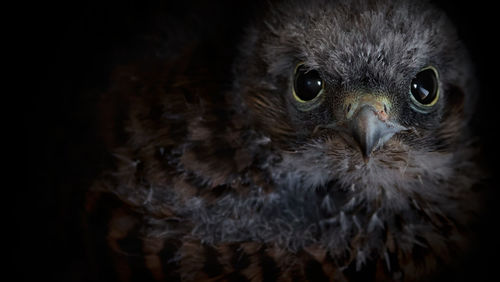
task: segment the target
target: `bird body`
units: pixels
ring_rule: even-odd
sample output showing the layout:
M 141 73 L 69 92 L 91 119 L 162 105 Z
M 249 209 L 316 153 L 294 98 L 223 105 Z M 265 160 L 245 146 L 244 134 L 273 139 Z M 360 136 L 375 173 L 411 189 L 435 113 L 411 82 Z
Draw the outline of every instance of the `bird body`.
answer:
M 480 182 L 481 173 L 475 162 L 477 152 L 469 135 L 468 121 L 474 109 L 475 89 L 467 54 L 446 17 L 427 3 L 404 1 L 286 1 L 270 4 L 267 12 L 248 29 L 228 82 L 213 74 L 207 66 L 189 60 L 189 50 L 181 56 L 159 60 L 154 67 L 129 66 L 116 70 L 110 91 L 127 103 L 126 142 L 114 150 L 116 168 L 105 173 L 90 190 L 86 205 L 92 245 L 108 250 L 105 257 L 113 262 L 119 280 L 147 279 L 171 281 L 228 280 L 248 281 L 335 280 L 414 280 L 429 279 L 454 266 L 455 260 L 466 252 L 470 234 L 468 227 L 478 207 L 473 187 Z

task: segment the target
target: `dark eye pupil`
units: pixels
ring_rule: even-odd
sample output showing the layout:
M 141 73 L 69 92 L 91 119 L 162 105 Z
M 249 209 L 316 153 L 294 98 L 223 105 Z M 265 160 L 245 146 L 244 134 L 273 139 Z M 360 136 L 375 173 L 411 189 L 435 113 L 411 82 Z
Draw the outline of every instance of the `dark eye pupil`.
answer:
M 425 69 L 417 74 L 415 78 L 411 82 L 411 93 L 416 100 L 423 105 L 427 105 L 432 103 L 435 99 L 437 94 L 438 84 L 436 74 L 434 70 L 430 69 Z
M 323 81 L 319 74 L 316 70 L 306 70 L 303 66 L 299 66 L 296 71 L 295 75 L 294 90 L 297 97 L 304 101 L 309 101 L 315 98 L 320 93 L 323 88 Z

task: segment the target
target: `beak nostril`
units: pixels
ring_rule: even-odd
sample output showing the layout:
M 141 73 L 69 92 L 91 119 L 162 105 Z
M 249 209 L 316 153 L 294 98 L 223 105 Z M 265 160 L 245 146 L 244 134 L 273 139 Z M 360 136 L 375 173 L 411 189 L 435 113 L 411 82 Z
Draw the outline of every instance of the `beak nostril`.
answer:
M 386 121 L 388 120 L 388 112 L 386 104 L 384 102 L 383 107 L 383 109 L 380 109 L 378 113 L 377 114 L 380 120 L 385 122 Z

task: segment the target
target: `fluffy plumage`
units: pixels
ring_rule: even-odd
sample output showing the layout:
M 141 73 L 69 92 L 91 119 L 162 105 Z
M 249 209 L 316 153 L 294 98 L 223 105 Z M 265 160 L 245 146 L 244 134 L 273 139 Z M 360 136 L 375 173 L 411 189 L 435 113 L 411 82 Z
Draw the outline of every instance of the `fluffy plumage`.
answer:
M 114 151 L 118 166 L 96 183 L 88 197 L 89 227 L 105 224 L 104 235 L 94 235 L 95 240 L 106 238 L 121 280 L 141 274 L 156 279 L 208 280 L 231 279 L 263 280 L 322 279 L 345 280 L 370 277 L 379 280 L 416 280 L 433 277 L 441 267 L 452 266 L 467 248 L 470 221 L 477 209 L 473 187 L 479 183 L 481 173 L 474 162 L 476 152 L 467 129 L 476 94 L 467 55 L 448 19 L 439 11 L 426 3 L 406 1 L 286 1 L 270 4 L 267 12 L 249 27 L 239 55 L 234 61 L 232 81 L 219 81 L 207 70 L 189 60 L 191 49 L 182 55 L 158 61 L 156 67 L 130 66 L 117 70 L 110 92 L 126 98 L 130 105 L 126 128 L 128 141 Z M 339 128 L 346 112 L 345 101 L 368 94 L 386 98 L 390 120 L 404 128 L 374 150 L 368 158 Z M 440 98 L 432 110 L 424 113 L 412 108 L 409 91 L 410 83 L 417 72 L 430 64 L 439 71 Z M 296 103 L 292 94 L 294 69 L 299 62 L 318 71 L 326 84 L 321 103 L 310 109 Z

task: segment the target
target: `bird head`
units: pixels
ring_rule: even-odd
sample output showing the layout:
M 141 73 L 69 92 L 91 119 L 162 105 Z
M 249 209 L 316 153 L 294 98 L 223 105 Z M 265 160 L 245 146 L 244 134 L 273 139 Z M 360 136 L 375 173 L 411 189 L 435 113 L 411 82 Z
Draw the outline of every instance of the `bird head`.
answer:
M 248 30 L 248 39 L 242 46 L 243 51 L 235 67 L 237 91 L 241 106 L 238 111 L 245 114 L 259 131 L 270 137 L 274 146 L 283 152 L 289 169 L 303 175 L 323 175 L 311 178 L 327 181 L 331 175 L 350 175 L 348 182 L 358 182 L 368 178 L 370 174 L 379 179 L 391 171 L 406 171 L 406 178 L 417 181 L 427 174 L 433 182 L 446 176 L 446 172 L 431 171 L 451 160 L 450 154 L 462 142 L 467 122 L 474 104 L 474 84 L 467 55 L 451 23 L 442 12 L 426 2 L 410 1 L 285 1 L 273 4 L 265 18 Z

